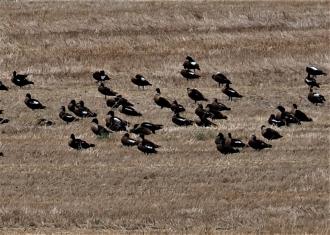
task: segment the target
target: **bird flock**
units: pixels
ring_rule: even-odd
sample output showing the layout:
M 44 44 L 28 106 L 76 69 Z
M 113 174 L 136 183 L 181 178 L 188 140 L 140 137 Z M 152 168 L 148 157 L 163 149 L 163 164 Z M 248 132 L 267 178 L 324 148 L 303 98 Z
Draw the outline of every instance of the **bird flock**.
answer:
M 104 96 L 106 105 L 111 109 L 104 118 L 105 122 L 105 127 L 99 124 L 96 113 L 84 105 L 84 100 L 77 101 L 73 99 L 67 104 L 67 108 L 71 113 L 67 112 L 65 106 L 60 107 L 58 117 L 67 124 L 81 120 L 83 118 L 91 118 L 91 131 L 97 136 L 105 138 L 117 132 L 124 132 L 121 138 L 121 143 L 123 146 L 130 147 L 136 146 L 138 150 L 146 154 L 157 153 L 161 146 L 145 138 L 145 136 L 154 134 L 163 128 L 163 124 L 155 124 L 147 121 L 137 124 L 132 125 L 129 121 L 123 119 L 115 115 L 115 111 L 123 114 L 127 116 L 143 116 L 142 113 L 134 108 L 134 104 L 106 85 L 107 82 L 112 79 L 103 70 L 92 73 L 92 77 L 98 85 L 97 91 Z M 197 119 L 193 120 L 184 117 L 185 107 L 175 100 L 171 101 L 165 97 L 162 96 L 160 88 L 155 88 L 156 93 L 153 98 L 154 103 L 162 109 L 168 109 L 173 112 L 172 121 L 175 125 L 187 127 L 194 125 L 204 127 L 217 126 L 215 120 L 225 119 L 229 118 L 222 112 L 230 112 L 231 108 L 220 102 L 215 97 L 211 102 L 206 104 L 204 109 L 203 102 L 209 102 L 209 99 L 196 88 L 187 88 L 187 96 L 195 103 L 196 107 L 195 112 Z M 247 142 L 232 137 L 231 133 L 224 134 L 219 132 L 214 141 L 218 151 L 223 154 L 230 154 L 239 153 L 244 147 L 250 147 L 256 150 L 261 150 L 267 148 L 272 148 L 271 144 L 267 143 L 253 134 Z M 297 104 L 292 104 L 292 108 L 288 112 L 281 104 L 277 108 L 278 112 L 269 116 L 268 123 L 271 126 L 282 127 L 294 124 L 299 125 L 303 122 L 312 122 L 312 118 L 308 117 L 303 111 L 299 110 Z M 313 66 L 306 66 L 307 75 L 305 81 L 309 88 L 307 98 L 313 105 L 323 104 L 325 100 L 324 96 L 314 90 L 315 87 L 320 89 L 320 83 L 316 80 L 319 75 L 328 75 L 321 70 Z M 232 83 L 223 73 L 218 72 L 210 77 L 222 88 L 221 92 L 227 96 L 229 101 L 244 98 L 238 91 L 231 87 Z M 188 81 L 198 79 L 202 77 L 196 73 L 196 70 L 200 71 L 200 66 L 191 56 L 187 56 L 183 64 L 183 68 L 179 73 Z M 96 145 L 78 138 L 72 133 L 68 139 L 68 146 L 76 150 L 80 150 L 97 147 Z M 34 85 L 34 82 L 28 79 L 28 74 L 19 74 L 14 70 L 11 80 L 13 84 L 21 88 L 27 86 Z M 260 129 L 262 137 L 269 141 L 276 140 L 283 137 L 279 132 L 272 128 L 262 125 Z M 46 109 L 47 107 L 27 92 L 24 102 L 27 107 L 33 110 Z M 138 74 L 130 80 L 140 90 L 152 85 L 143 75 Z M 54 125 L 53 121 L 45 119 L 39 119 L 38 124 L 48 126 Z M 0 81 L 0 91 L 9 91 L 8 87 Z M 0 124 L 5 124 L 11 121 L 6 118 L 0 117 Z M 135 137 L 130 136 L 130 133 L 134 133 Z M 0 109 L 1 116 L 4 111 Z

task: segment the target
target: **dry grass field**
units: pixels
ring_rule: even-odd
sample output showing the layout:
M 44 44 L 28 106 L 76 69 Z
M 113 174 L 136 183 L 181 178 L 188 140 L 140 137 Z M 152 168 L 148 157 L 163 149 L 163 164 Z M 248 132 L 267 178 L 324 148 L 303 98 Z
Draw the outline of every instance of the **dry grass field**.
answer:
M 11 122 L 0 126 L 0 151 L 5 154 L 0 159 L 0 224 L 2 233 L 124 233 L 197 233 L 204 234 L 227 233 L 329 233 L 329 194 L 330 106 L 328 101 L 322 106 L 314 106 L 307 100 L 308 88 L 304 82 L 306 65 L 313 64 L 329 72 L 329 28 L 330 24 L 329 1 L 265 1 L 261 2 L 241 1 L 168 1 L 151 2 L 119 1 L 73 1 L 0 1 L 0 80 L 11 89 L 7 92 L 0 91 L 0 108 L 5 112 L 0 116 L 9 118 Z M 106 84 L 135 103 L 144 116 L 134 118 L 115 113 L 133 123 L 148 121 L 165 125 L 164 129 L 149 138 L 162 146 L 157 155 L 147 156 L 135 149 L 121 147 L 120 139 L 123 133 L 116 133 L 105 139 L 96 138 L 90 130 L 90 118 L 68 125 L 58 118 L 59 107 L 74 99 L 83 99 L 86 105 L 96 112 L 102 125 L 109 109 L 91 76 L 92 72 L 101 69 L 108 71 L 113 79 Z M 272 142 L 274 148 L 258 152 L 246 147 L 239 155 L 223 156 L 216 149 L 214 139 L 219 131 L 228 132 L 246 141 L 254 132 L 260 137 L 260 128 L 279 104 L 291 109 L 292 103 L 297 103 L 300 109 L 313 118 L 314 122 L 278 129 L 285 138 Z M 176 127 L 171 121 L 172 113 L 165 109 L 161 110 L 152 102 L 156 87 L 160 87 L 163 95 L 171 100 L 175 98 L 187 108 L 186 117 L 195 118 L 194 110 L 196 106 L 186 95 L 186 87 L 199 88 L 209 99 L 216 98 L 232 108 L 226 121 L 216 121 L 218 127 L 204 128 L 195 126 L 187 128 Z M 224 72 L 232 81 L 234 86 L 245 98 L 230 103 L 210 76 L 217 71 Z M 201 80 L 187 82 L 179 73 L 186 55 L 192 55 L 201 65 Z M 71 133 L 97 145 L 93 150 L 73 151 L 67 144 Z M 10 80 L 13 69 L 20 73 L 29 73 L 34 86 L 20 89 L 14 86 Z M 27 91 L 48 107 L 44 110 L 30 111 L 23 102 Z M 142 74 L 154 85 L 141 91 L 129 81 L 137 72 Z M 330 77 L 319 77 L 321 85 L 320 92 L 330 100 Z M 49 118 L 57 123 L 52 127 L 40 127 L 36 125 L 37 118 Z

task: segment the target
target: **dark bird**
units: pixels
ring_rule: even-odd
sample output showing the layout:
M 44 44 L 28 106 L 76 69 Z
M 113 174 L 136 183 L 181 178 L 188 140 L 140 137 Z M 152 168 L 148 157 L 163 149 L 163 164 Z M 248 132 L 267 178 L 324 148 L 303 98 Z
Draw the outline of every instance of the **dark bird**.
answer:
M 292 124 L 296 124 L 300 125 L 301 124 L 300 120 L 293 116 L 291 113 L 287 112 L 283 106 L 279 105 L 277 108 L 280 112 L 276 114 L 275 118 L 279 120 L 284 120 L 285 124 L 288 125 Z
M 311 77 L 310 76 L 309 74 L 305 79 L 305 82 L 310 88 L 317 87 L 319 88 L 320 86 L 319 82 L 318 84 L 315 78 Z
M 30 94 L 28 92 L 24 101 L 24 102 L 27 106 L 28 107 L 33 110 L 38 109 L 44 109 L 47 107 L 43 105 L 37 100 L 35 99 L 32 99 Z
M 73 108 L 73 113 L 78 116 L 84 118 L 92 117 L 96 117 L 97 115 L 97 114 L 93 112 L 87 107 L 85 105 L 83 101 L 79 101 L 79 103 L 75 105 L 74 110 Z
M 198 101 L 208 101 L 208 99 L 206 99 L 202 93 L 196 89 L 193 89 L 187 88 L 188 95 L 191 99 L 195 101 L 195 103 Z
M 149 135 L 153 133 L 152 130 L 146 127 L 142 126 L 138 124 L 135 124 L 131 130 L 129 131 L 132 133 L 136 134 L 140 134 Z
M 108 107 L 114 108 L 118 108 L 120 105 L 129 106 L 133 106 L 135 105 L 130 102 L 125 98 L 120 95 L 117 95 L 117 96 L 113 98 L 107 99 L 106 103 Z
M 95 146 L 94 144 L 90 144 L 83 140 L 75 138 L 75 135 L 73 134 L 71 134 L 70 139 L 68 143 L 68 145 L 72 148 L 77 149 L 75 150 L 87 149 L 92 147 L 96 147 Z
M 311 103 L 316 105 L 318 104 L 322 104 L 326 101 L 324 96 L 318 93 L 312 91 L 314 90 L 311 88 L 310 87 L 310 91 L 308 95 L 308 99 Z
M 311 76 L 315 77 L 319 75 L 323 75 L 325 76 L 328 74 L 319 69 L 313 66 L 307 66 L 306 69 L 306 73 L 307 71 L 308 75 L 313 75 Z
M 228 133 L 228 137 L 231 145 L 232 147 L 241 148 L 245 147 L 246 145 L 242 140 L 233 138 L 232 137 L 231 133 Z
M 74 111 L 77 106 L 77 104 L 75 100 L 71 100 L 68 105 L 69 106 L 67 106 L 69 111 L 74 112 Z
M 120 112 L 129 116 L 142 116 L 142 114 L 135 110 L 133 107 L 129 106 L 120 105 L 119 108 L 119 112 Z
M 138 150 L 139 150 L 147 155 L 155 153 L 157 153 L 157 150 L 151 146 L 147 144 L 143 144 L 141 141 L 138 145 Z
M 190 80 L 196 79 L 200 78 L 200 75 L 197 74 L 193 71 L 184 69 L 180 71 L 180 73 L 183 77 L 187 79 L 187 81 Z
M 217 82 L 219 87 L 221 86 L 219 85 L 228 84 L 232 84 L 232 82 L 223 74 L 219 72 L 217 73 L 212 75 L 212 79 Z
M 105 86 L 103 82 L 101 82 L 98 88 L 98 91 L 105 96 L 105 100 L 107 97 L 108 96 L 116 96 L 117 94 L 118 93 L 109 88 Z
M 262 125 L 261 128 L 261 133 L 263 137 L 269 140 L 273 140 L 282 138 L 283 136 L 279 134 L 280 133 L 275 130 L 271 128 L 266 128 L 266 126 Z
M 154 101 L 157 105 L 161 107 L 161 109 L 165 107 L 166 108 L 171 108 L 171 103 L 165 98 L 161 96 L 161 93 L 159 88 L 156 89 L 156 94 L 154 96 Z
M 200 66 L 199 65 L 191 56 L 187 56 L 186 59 L 183 64 L 184 69 L 189 70 L 189 69 L 193 69 L 195 72 L 196 68 L 198 70 L 200 70 Z
M 94 79 L 98 82 L 104 82 L 108 80 L 110 80 L 109 76 L 106 74 L 104 70 L 100 70 L 102 71 L 97 71 L 92 74 L 94 75 L 92 75 Z
M 110 132 L 109 130 L 108 130 L 104 127 L 100 125 L 99 124 L 98 119 L 94 118 L 93 118 L 91 122 L 91 129 L 92 131 L 95 135 L 104 137 L 109 136 Z
M 159 124 L 155 124 L 148 122 L 144 122 L 139 125 L 142 127 L 144 127 L 150 129 L 152 132 L 153 133 L 155 134 L 156 131 L 162 129 L 163 127 L 163 125 Z
M 174 113 L 178 113 L 183 112 L 185 111 L 185 107 L 184 109 L 183 105 L 179 104 L 176 100 L 174 100 L 171 105 L 171 109 Z
M 188 126 L 193 125 L 194 121 L 190 120 L 180 116 L 179 113 L 175 113 L 172 118 L 172 122 L 177 125 L 180 126 Z
M 223 133 L 219 132 L 215 139 L 215 141 L 214 141 L 216 145 L 220 144 L 222 143 L 220 142 L 225 140 L 224 134 L 223 136 Z
M 237 98 L 241 98 L 244 97 L 237 92 L 237 91 L 230 87 L 228 83 L 227 83 L 225 87 L 225 88 L 222 89 L 222 92 L 226 95 L 228 96 L 229 100 L 233 100 L 231 99 L 235 97 Z
M 293 104 L 293 106 L 291 110 L 291 113 L 298 119 L 302 122 L 309 122 L 313 121 L 311 117 L 310 119 L 305 113 L 298 109 L 297 105 L 295 104 Z
M 132 83 L 138 86 L 138 89 L 141 85 L 144 90 L 145 85 L 146 86 L 152 86 L 152 84 L 147 81 L 144 77 L 145 76 L 143 76 L 139 74 L 138 74 L 133 78 L 131 79 Z
M 217 126 L 217 125 L 209 120 L 205 117 L 199 117 L 199 119 L 195 120 L 195 123 L 199 126 L 204 127 Z
M 69 123 L 74 121 L 78 121 L 79 119 L 70 114 L 65 112 L 66 111 L 64 106 L 61 106 L 59 114 L 59 117 L 68 124 Z
M 0 117 L 0 124 L 4 124 L 9 122 L 9 119 L 3 118 Z
M 222 133 L 219 133 L 216 139 L 216 143 L 217 149 L 220 153 L 225 154 L 225 155 L 228 154 L 238 153 L 239 151 L 239 150 L 234 148 L 229 141 L 227 141 L 224 137 Z
M 261 150 L 265 148 L 270 148 L 273 146 L 269 144 L 268 144 L 263 141 L 259 139 L 257 139 L 255 135 L 252 135 L 249 141 L 248 140 L 248 145 L 251 147 L 256 150 Z
M 161 147 L 162 146 L 158 145 L 147 139 L 145 139 L 144 134 L 141 134 L 139 135 L 141 139 L 140 143 L 141 141 L 143 145 L 147 145 L 152 147 L 156 149 L 157 148 Z
M 284 126 L 286 125 L 285 120 L 284 120 L 280 118 L 279 119 L 274 116 L 276 115 L 272 114 L 271 114 L 268 120 L 268 122 L 271 126 L 272 125 L 279 127 Z
M 195 113 L 198 117 L 202 119 L 203 118 L 213 118 L 213 114 L 205 109 L 204 109 L 202 104 L 198 104 L 197 108 L 195 109 Z
M 31 81 L 27 80 L 27 78 L 28 74 L 17 74 L 15 70 L 11 79 L 11 81 L 17 86 L 22 87 L 26 85 L 33 84 L 35 84 Z
M 209 103 L 206 108 L 205 110 L 210 113 L 211 113 L 211 116 L 209 116 L 213 119 L 211 120 L 220 119 L 225 119 L 229 118 L 225 115 L 224 115 L 218 110 L 210 108 L 210 107 L 209 105 L 208 107 Z
M 228 107 L 227 106 L 220 102 L 215 98 L 212 103 L 206 105 L 208 106 L 206 106 L 209 110 L 216 111 L 228 111 L 232 109 Z
M 113 111 L 109 111 L 108 114 L 108 115 L 105 120 L 106 122 L 106 126 L 111 130 L 116 132 L 121 131 L 127 131 L 127 127 L 129 124 L 128 122 L 120 118 L 115 116 Z
M 8 87 L 3 84 L 1 80 L 0 82 L 0 90 L 8 91 Z
M 132 138 L 130 138 L 129 133 L 126 133 L 122 136 L 121 141 L 122 145 L 125 146 L 129 146 L 127 147 L 133 146 L 138 144 L 138 141 Z
M 37 126 L 51 126 L 55 124 L 53 121 L 43 118 L 39 119 L 38 119 L 36 123 Z

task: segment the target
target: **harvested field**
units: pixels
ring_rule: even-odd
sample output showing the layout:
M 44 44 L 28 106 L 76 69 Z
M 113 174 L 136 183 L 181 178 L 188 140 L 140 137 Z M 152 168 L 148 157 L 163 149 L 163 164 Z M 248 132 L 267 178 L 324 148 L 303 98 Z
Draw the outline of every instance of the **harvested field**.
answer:
M 308 88 L 304 82 L 306 65 L 313 64 L 329 72 L 329 29 L 330 23 L 329 2 L 325 1 L 176 1 L 71 1 L 0 1 L 0 80 L 11 89 L 7 92 L 0 91 L 0 108 L 5 111 L 0 116 L 10 119 L 9 123 L 0 125 L 0 152 L 5 153 L 0 159 L 0 225 L 3 232 L 22 233 L 28 232 L 53 233 L 153 233 L 157 234 L 190 233 L 212 234 L 219 233 L 329 233 L 329 209 L 330 91 L 329 75 L 319 77 L 320 91 L 327 100 L 324 106 L 314 106 L 307 100 Z M 68 104 L 71 99 L 84 100 L 86 105 L 96 112 L 102 125 L 109 109 L 92 78 L 92 72 L 105 69 L 113 79 L 106 84 L 133 102 L 137 110 L 143 113 L 142 117 L 126 117 L 118 112 L 115 114 L 134 123 L 145 121 L 162 124 L 166 127 L 158 133 L 147 137 L 162 146 L 156 155 L 146 156 L 134 148 L 123 148 L 120 143 L 121 133 L 112 134 L 110 138 L 96 138 L 90 130 L 90 118 L 67 125 L 58 117 L 59 107 Z M 273 148 L 258 152 L 248 148 L 233 156 L 223 156 L 217 150 L 213 140 L 219 131 L 232 133 L 246 142 L 252 133 L 260 137 L 260 126 L 266 124 L 269 116 L 279 104 L 290 109 L 293 102 L 313 118 L 313 122 L 278 129 L 284 137 L 272 142 Z M 153 99 L 156 87 L 160 88 L 164 97 L 177 100 L 188 109 L 184 116 L 194 119 L 196 105 L 187 97 L 186 88 L 199 88 L 209 99 L 216 98 L 232 108 L 226 120 L 216 121 L 217 127 L 177 127 L 171 122 L 172 113 L 155 105 Z M 233 81 L 233 87 L 244 96 L 241 100 L 230 102 L 210 76 L 217 71 L 223 72 Z M 201 79 L 187 82 L 179 73 L 186 55 L 194 56 L 201 66 Z M 97 145 L 95 149 L 77 152 L 69 148 L 67 144 L 71 133 Z M 16 88 L 10 81 L 13 70 L 22 73 L 28 73 L 35 86 Z M 48 107 L 44 110 L 30 111 L 23 102 L 28 92 Z M 142 74 L 154 85 L 141 91 L 129 81 L 137 72 Z M 57 123 L 52 127 L 39 127 L 35 125 L 37 118 L 49 118 Z

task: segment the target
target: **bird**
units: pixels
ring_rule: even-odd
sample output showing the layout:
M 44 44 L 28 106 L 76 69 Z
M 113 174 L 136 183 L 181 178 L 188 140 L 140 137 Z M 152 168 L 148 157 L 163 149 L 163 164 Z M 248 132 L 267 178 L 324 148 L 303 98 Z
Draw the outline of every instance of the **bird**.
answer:
M 157 105 L 161 107 L 161 109 L 165 107 L 166 108 L 171 108 L 171 103 L 165 98 L 161 96 L 161 93 L 159 88 L 156 88 L 156 94 L 154 96 L 154 101 Z
M 109 88 L 105 86 L 103 82 L 101 82 L 98 88 L 98 91 L 105 96 L 105 100 L 107 97 L 108 96 L 116 96 L 117 94 L 118 93 Z
M 174 100 L 171 105 L 171 110 L 175 113 L 180 113 L 185 111 L 185 110 L 184 106 L 178 103 L 177 100 Z
M 47 107 L 43 105 L 38 101 L 39 100 L 34 99 L 33 100 L 30 93 L 27 93 L 24 102 L 26 105 L 28 107 L 33 110 L 38 109 L 44 109 Z
M 142 114 L 137 111 L 131 106 L 126 106 L 121 104 L 119 107 L 119 112 L 120 112 L 129 116 L 142 116 Z
M 284 120 L 280 118 L 279 119 L 274 116 L 276 115 L 272 114 L 271 114 L 268 120 L 268 123 L 271 125 L 279 127 L 284 126 L 286 125 L 285 120 Z
M 145 86 L 152 86 L 152 84 L 148 82 L 145 78 L 145 77 L 140 74 L 138 74 L 133 78 L 131 78 L 131 82 L 136 85 L 137 85 L 139 89 L 141 85 L 143 90 Z
M 114 108 L 118 108 L 120 105 L 129 106 L 134 106 L 134 104 L 133 104 L 126 99 L 127 98 L 122 97 L 122 95 L 117 95 L 116 97 L 107 99 L 106 103 L 108 107 Z
M 183 64 L 184 69 L 189 70 L 189 69 L 193 69 L 195 72 L 196 68 L 198 70 L 200 70 L 200 66 L 199 65 L 191 56 L 187 56 Z
M 70 141 L 69 139 L 68 145 L 72 148 L 77 150 L 86 149 L 90 148 L 95 147 L 95 144 L 90 144 L 83 140 L 75 138 L 75 135 L 73 134 L 70 135 Z
M 136 134 L 140 134 L 149 135 L 153 133 L 154 132 L 150 129 L 146 127 L 142 126 L 138 124 L 135 124 L 131 130 L 129 131 L 132 133 Z
M 91 122 L 91 129 L 94 134 L 98 136 L 107 137 L 111 132 L 104 127 L 100 125 L 99 124 L 99 123 L 97 118 L 93 118 Z
M 322 104 L 326 101 L 324 96 L 319 93 L 315 92 L 314 93 L 312 88 L 310 88 L 310 91 L 307 98 L 308 98 L 308 99 L 311 103 L 316 105 L 317 106 L 318 104 Z
M 188 95 L 191 99 L 195 101 L 195 103 L 198 101 L 208 101 L 208 99 L 204 97 L 204 96 L 201 92 L 196 89 L 187 88 Z
M 88 108 L 85 106 L 84 101 L 82 101 L 82 100 L 77 103 L 79 104 L 75 104 L 73 111 L 74 114 L 80 117 L 85 118 L 92 117 L 96 117 L 97 115 L 97 114 L 93 112 Z
M 30 84 L 34 84 L 34 82 L 28 80 L 27 78 L 28 74 L 17 74 L 17 72 L 15 71 L 13 71 L 13 75 L 11 79 L 12 82 L 17 86 L 22 87 Z
M 212 79 L 217 82 L 219 87 L 221 86 L 219 85 L 228 84 L 232 84 L 232 82 L 223 74 L 219 72 L 216 72 L 218 73 L 212 75 Z
M 228 154 L 238 153 L 239 151 L 239 150 L 235 148 L 231 145 L 230 141 L 226 140 L 223 134 L 221 133 L 219 133 L 215 141 L 217 149 L 220 153 L 225 154 L 225 155 Z
M 138 144 L 138 141 L 132 138 L 130 138 L 129 133 L 126 133 L 122 136 L 121 141 L 122 145 L 124 146 L 131 147 L 129 146 L 134 146 Z
M 66 112 L 65 107 L 66 106 L 61 106 L 59 114 L 59 117 L 68 124 L 69 123 L 74 121 L 78 121 L 79 119 L 70 114 Z
M 254 135 L 252 135 L 249 140 L 248 143 L 248 145 L 254 149 L 259 151 L 260 150 L 264 149 L 265 148 L 270 148 L 273 146 L 269 144 L 268 144 L 263 141 L 259 139 Z
M 217 125 L 209 120 L 205 117 L 199 117 L 199 119 L 195 120 L 195 123 L 199 126 L 204 127 L 217 126 Z
M 214 111 L 212 110 L 217 111 L 229 111 L 232 109 L 228 107 L 222 103 L 217 100 L 217 98 L 214 98 L 212 103 L 207 104 L 207 106 L 206 106 L 208 109 Z
M 77 104 L 75 100 L 71 100 L 68 105 L 69 106 L 67 106 L 69 111 L 74 112 L 75 108 L 76 108 Z
M 312 75 L 314 77 L 319 76 L 317 75 L 322 75 L 326 76 L 328 74 L 319 69 L 314 66 L 307 66 L 306 69 L 306 73 L 307 71 L 308 75 Z
M 237 91 L 230 87 L 231 86 L 227 83 L 226 82 L 225 88 L 222 89 L 222 92 L 229 97 L 227 98 L 232 101 L 232 98 L 240 98 L 244 97 L 237 92 Z
M 39 126 L 51 126 L 55 124 L 53 121 L 43 118 L 41 118 L 37 120 L 36 125 Z
M 214 141 L 215 144 L 217 145 L 221 143 L 221 141 L 225 139 L 225 138 L 223 134 L 224 133 L 219 132 Z
M 291 110 L 291 113 L 298 119 L 302 122 L 309 122 L 313 121 L 312 118 L 308 117 L 305 113 L 298 109 L 298 108 L 297 104 L 293 104 L 293 106 Z
M 197 74 L 193 71 L 185 69 L 184 69 L 180 71 L 180 73 L 183 77 L 187 79 L 187 81 L 190 80 L 192 80 L 200 78 L 200 75 Z
M 280 133 L 275 130 L 271 128 L 266 128 L 265 124 L 264 126 L 263 124 L 261 127 L 261 132 L 262 136 L 268 140 L 272 140 L 279 139 L 283 137 Z
M 318 83 L 317 82 L 315 78 L 311 77 L 310 76 L 309 74 L 305 79 L 305 83 L 311 88 L 316 87 L 320 88 L 320 84 Z
M 139 134 L 139 136 L 141 139 L 142 144 L 145 145 L 152 146 L 150 147 L 157 149 L 155 148 L 160 148 L 161 146 L 156 144 L 151 141 L 147 139 L 146 140 L 144 134 Z
M 238 139 L 236 139 L 232 138 L 232 136 L 230 132 L 228 133 L 228 137 L 230 141 L 232 147 L 241 148 L 245 147 L 246 145 L 242 140 Z
M 163 127 L 163 125 L 159 124 L 154 124 L 150 122 L 143 122 L 139 125 L 142 127 L 143 127 L 147 128 L 151 130 L 154 135 L 156 131 L 162 129 Z
M 127 131 L 127 127 L 129 124 L 128 122 L 120 118 L 115 116 L 113 111 L 111 110 L 110 110 L 107 115 L 106 120 L 105 118 L 107 128 L 109 128 L 111 130 L 116 132 L 121 131 Z
M 96 83 L 100 82 L 104 82 L 111 79 L 110 78 L 107 74 L 106 74 L 104 70 L 100 70 L 102 71 L 97 71 L 92 74 L 93 78 L 98 82 Z
M 8 91 L 8 87 L 3 84 L 1 80 L 0 82 L 0 90 Z
M 193 125 L 194 121 L 190 120 L 180 116 L 179 113 L 175 113 L 172 118 L 172 122 L 177 125 L 180 126 L 187 126 L 185 127 L 192 125 Z
M 219 110 L 210 108 L 210 106 L 208 106 L 209 104 L 207 105 L 205 110 L 211 114 L 211 118 L 212 120 L 219 119 L 227 119 L 228 117 L 220 112 Z
M 154 153 L 155 155 L 158 151 L 156 149 L 151 146 L 147 144 L 144 144 L 141 142 L 137 145 L 138 149 L 139 150 L 147 155 L 152 154 Z
M 9 122 L 10 120 L 5 118 L 1 118 L 0 116 L 0 124 L 4 124 Z
M 213 114 L 205 109 L 204 109 L 202 104 L 198 104 L 197 108 L 195 109 L 195 113 L 198 117 L 202 119 L 203 118 L 213 118 Z
M 284 120 L 286 125 L 295 124 L 301 125 L 299 124 L 301 124 L 300 120 L 293 116 L 291 113 L 287 112 L 283 106 L 279 105 L 278 107 L 277 105 L 277 108 L 280 112 L 276 114 L 275 118 L 280 120 Z

